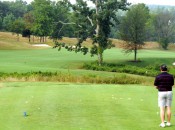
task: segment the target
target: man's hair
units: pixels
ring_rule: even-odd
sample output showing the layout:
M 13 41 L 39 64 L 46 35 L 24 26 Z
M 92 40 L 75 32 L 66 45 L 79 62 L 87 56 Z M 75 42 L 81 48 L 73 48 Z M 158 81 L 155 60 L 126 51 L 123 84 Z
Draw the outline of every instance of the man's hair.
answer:
M 167 64 L 162 64 L 160 67 L 161 70 L 163 71 L 167 71 L 168 69 L 166 65 Z

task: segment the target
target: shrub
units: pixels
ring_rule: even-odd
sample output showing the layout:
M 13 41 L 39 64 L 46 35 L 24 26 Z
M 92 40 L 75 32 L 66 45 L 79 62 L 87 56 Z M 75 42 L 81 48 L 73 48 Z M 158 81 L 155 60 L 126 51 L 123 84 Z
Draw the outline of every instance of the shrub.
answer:
M 91 63 L 87 64 L 87 63 L 83 65 L 83 68 L 90 70 L 102 71 L 115 72 L 126 73 L 139 75 L 148 76 L 152 76 L 152 77 L 156 76 L 159 72 L 159 67 L 156 63 L 156 65 L 150 65 L 145 67 L 141 67 L 129 65 L 119 64 L 114 64 L 104 63 L 103 66 L 97 66 L 99 65 L 95 62 Z

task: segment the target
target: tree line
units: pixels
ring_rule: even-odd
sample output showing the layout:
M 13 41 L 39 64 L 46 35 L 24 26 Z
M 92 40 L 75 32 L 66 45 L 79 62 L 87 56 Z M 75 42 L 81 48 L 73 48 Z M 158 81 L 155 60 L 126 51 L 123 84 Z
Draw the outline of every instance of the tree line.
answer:
M 31 35 L 40 37 L 40 42 L 45 42 L 46 37 L 52 38 L 55 42 L 63 37 L 75 37 L 79 40 L 75 48 L 69 48 L 63 43 L 57 43 L 55 47 L 64 47 L 69 50 L 82 51 L 86 54 L 88 50 L 86 47 L 81 48 L 82 42 L 88 38 L 91 38 L 93 46 L 90 50 L 91 55 L 97 55 L 99 64 L 103 63 L 103 54 L 104 50 L 111 48 L 113 46 L 110 38 L 115 38 L 124 40 L 127 43 L 124 46 L 126 52 L 134 51 L 135 56 L 134 59 L 136 62 L 137 58 L 137 50 L 143 46 L 145 41 L 157 41 L 163 49 L 167 49 L 169 44 L 175 42 L 175 7 L 161 7 L 151 8 L 146 5 L 142 3 L 133 5 L 125 0 L 116 1 L 110 0 L 88 0 L 92 2 L 93 6 L 91 7 L 83 0 L 76 0 L 76 4 L 71 4 L 69 0 L 57 1 L 57 2 L 49 0 L 35 0 L 29 4 L 23 0 L 17 0 L 14 2 L 5 1 L 1 2 L 0 0 L 0 31 L 7 31 L 16 33 L 17 35 L 21 34 L 26 37 L 28 37 L 30 42 Z

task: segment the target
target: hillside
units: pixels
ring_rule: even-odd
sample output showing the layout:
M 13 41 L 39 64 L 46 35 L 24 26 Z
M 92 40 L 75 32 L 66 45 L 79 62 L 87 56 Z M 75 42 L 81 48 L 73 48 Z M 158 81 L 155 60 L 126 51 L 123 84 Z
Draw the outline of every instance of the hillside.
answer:
M 26 38 L 24 38 L 20 37 L 18 42 L 17 37 L 18 36 L 11 34 L 13 33 L 5 32 L 0 32 L 0 49 L 28 49 L 33 48 L 32 45 L 31 45 L 28 43 Z
M 1 50 L 5 50 L 9 49 L 7 50 L 16 49 L 14 50 L 19 49 L 31 49 L 44 48 L 40 46 L 34 46 L 32 45 L 37 44 L 39 43 L 37 39 L 38 38 L 35 38 L 35 42 L 30 42 L 29 43 L 28 38 L 25 38 L 20 35 L 19 37 L 19 41 L 17 35 L 15 34 L 13 34 L 9 32 L 0 32 L 0 48 Z
M 39 39 L 40 38 L 31 36 L 31 42 L 29 42 L 28 38 L 27 38 L 20 36 L 18 41 L 17 35 L 13 34 L 9 32 L 0 32 L 0 49 L 31 49 L 46 48 L 43 46 L 32 46 L 35 44 L 46 44 L 50 46 L 54 46 L 54 42 L 50 39 L 48 37 L 45 43 L 40 43 Z M 142 48 L 147 49 L 158 49 L 160 48 L 158 44 L 155 42 L 146 42 L 144 47 Z M 64 42 L 69 45 L 72 45 L 77 43 L 77 39 L 75 38 L 68 38 L 66 37 L 61 40 L 58 41 L 60 42 Z M 116 48 L 122 48 L 123 44 L 123 41 L 116 39 L 111 39 Z M 91 41 L 92 40 L 88 39 L 82 44 L 88 47 L 90 47 L 92 46 Z M 173 48 L 172 46 L 169 48 Z

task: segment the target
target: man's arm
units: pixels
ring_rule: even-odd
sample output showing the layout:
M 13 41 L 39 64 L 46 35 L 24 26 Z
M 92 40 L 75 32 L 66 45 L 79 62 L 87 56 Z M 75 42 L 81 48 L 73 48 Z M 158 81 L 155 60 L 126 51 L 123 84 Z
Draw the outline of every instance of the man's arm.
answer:
M 156 77 L 154 81 L 154 85 L 156 88 L 157 90 L 159 85 L 158 82 L 158 77 Z

